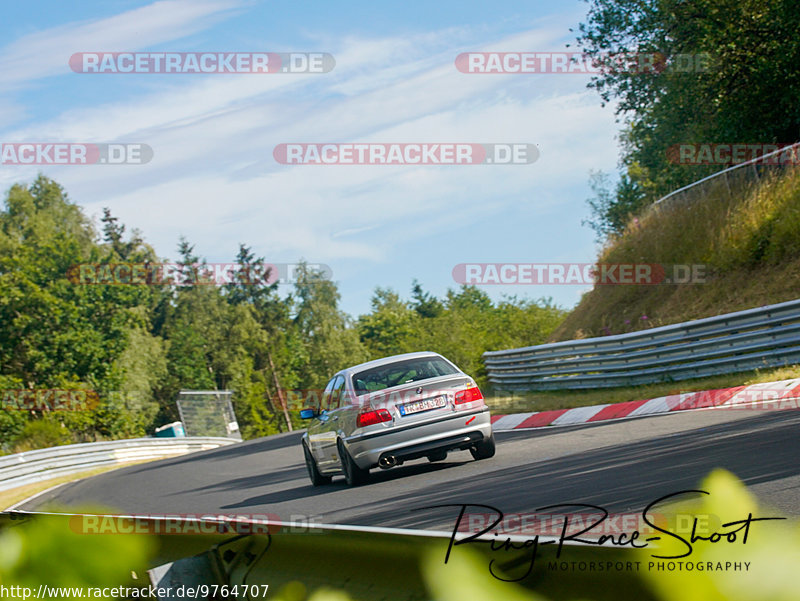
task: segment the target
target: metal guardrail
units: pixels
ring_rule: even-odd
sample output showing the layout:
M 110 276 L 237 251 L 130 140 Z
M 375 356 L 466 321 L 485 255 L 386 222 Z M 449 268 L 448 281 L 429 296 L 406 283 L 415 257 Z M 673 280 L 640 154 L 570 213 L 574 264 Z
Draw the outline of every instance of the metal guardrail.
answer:
M 181 438 L 144 438 L 60 446 L 47 449 L 36 450 L 0 457 L 0 491 L 6 490 L 32 483 L 106 466 L 121 464 L 137 461 L 166 458 L 209 449 L 238 442 L 234 439 L 218 437 L 183 437 Z
M 762 155 L 753 159 L 739 163 L 698 180 L 671 192 L 660 198 L 650 205 L 649 209 L 658 209 L 681 197 L 685 197 L 685 193 L 689 190 L 702 185 L 715 183 L 718 178 L 722 180 L 729 191 L 731 190 L 729 178 L 733 173 L 746 175 L 752 172 L 756 180 L 760 179 L 758 166 L 775 166 L 766 161 L 771 158 L 790 153 L 794 155 L 800 148 L 800 142 L 796 143 Z M 794 166 L 796 161 L 787 161 L 788 165 Z M 752 167 L 752 171 L 744 170 L 748 166 Z
M 777 367 L 800 363 L 800 299 L 768 306 L 625 334 L 553 343 L 515 349 L 485 352 L 483 358 L 487 369 L 489 382 L 500 390 L 557 390 L 616 387 L 675 381 L 748 370 L 763 367 Z

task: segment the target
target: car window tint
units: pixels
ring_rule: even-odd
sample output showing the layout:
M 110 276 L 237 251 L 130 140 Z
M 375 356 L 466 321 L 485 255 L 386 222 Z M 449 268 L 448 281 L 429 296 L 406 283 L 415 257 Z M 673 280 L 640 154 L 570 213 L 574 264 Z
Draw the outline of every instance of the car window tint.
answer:
M 331 394 L 336 378 L 334 377 L 327 384 L 322 396 L 320 403 L 320 410 L 326 410 L 329 404 Z
M 353 375 L 353 382 L 358 393 L 373 392 L 400 385 L 446 375 L 460 373 L 454 367 L 440 357 L 423 357 L 423 358 L 404 360 L 364 370 Z
M 329 401 L 328 407 L 328 411 L 336 409 L 340 406 L 340 402 L 342 398 L 345 381 L 343 376 L 337 376 L 333 385 Z

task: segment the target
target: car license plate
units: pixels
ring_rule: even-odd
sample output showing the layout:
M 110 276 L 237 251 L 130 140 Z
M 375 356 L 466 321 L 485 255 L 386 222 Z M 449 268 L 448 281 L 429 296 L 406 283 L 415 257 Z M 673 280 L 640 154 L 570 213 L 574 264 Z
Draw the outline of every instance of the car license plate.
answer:
M 446 406 L 446 397 L 443 395 L 435 397 L 417 401 L 398 406 L 401 416 L 405 416 L 433 409 L 441 408 Z

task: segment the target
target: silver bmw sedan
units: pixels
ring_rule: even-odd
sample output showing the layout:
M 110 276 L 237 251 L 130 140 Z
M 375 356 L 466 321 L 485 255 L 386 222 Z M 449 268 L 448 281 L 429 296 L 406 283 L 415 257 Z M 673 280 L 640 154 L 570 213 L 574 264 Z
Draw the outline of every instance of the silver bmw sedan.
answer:
M 431 352 L 419 352 L 399 355 L 372 361 L 341 370 L 331 378 L 321 396 L 319 406 L 301 410 L 301 417 L 311 421 L 301 440 L 310 479 L 315 486 L 328 483 L 334 475 L 343 475 L 348 485 L 353 486 L 366 482 L 370 469 L 377 467 L 388 469 L 414 459 L 425 458 L 431 461 L 443 461 L 451 450 L 469 450 L 475 459 L 485 459 L 494 456 L 495 446 L 489 410 L 474 380 L 441 355 Z

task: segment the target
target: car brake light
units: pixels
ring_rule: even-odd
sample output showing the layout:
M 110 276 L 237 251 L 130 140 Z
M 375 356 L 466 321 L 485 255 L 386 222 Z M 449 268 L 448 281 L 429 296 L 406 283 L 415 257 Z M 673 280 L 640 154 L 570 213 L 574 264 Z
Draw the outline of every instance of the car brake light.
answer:
M 484 398 L 478 387 L 473 387 L 457 392 L 455 395 L 455 404 L 460 404 L 469 403 L 474 401 L 483 400 Z
M 369 411 L 359 414 L 357 420 L 357 426 L 362 427 L 376 424 L 392 420 L 390 413 L 385 409 L 379 409 L 377 410 Z

